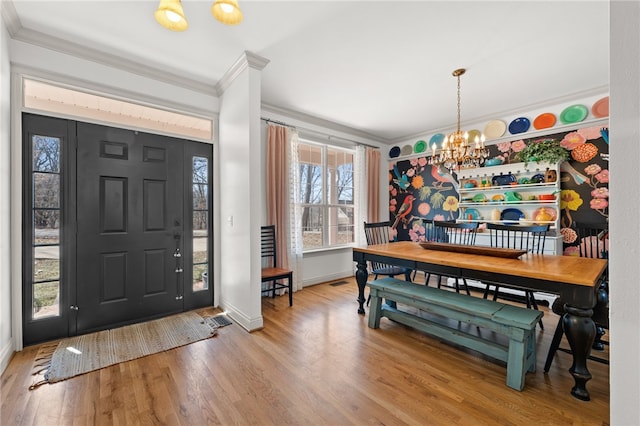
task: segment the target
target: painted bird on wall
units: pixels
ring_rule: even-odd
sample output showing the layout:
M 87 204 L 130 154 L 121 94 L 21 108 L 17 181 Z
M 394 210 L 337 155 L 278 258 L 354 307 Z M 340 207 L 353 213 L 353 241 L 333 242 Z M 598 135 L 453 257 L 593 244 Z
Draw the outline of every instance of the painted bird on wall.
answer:
M 392 229 L 396 229 L 398 225 L 401 220 L 405 220 L 406 216 L 412 212 L 413 202 L 415 199 L 412 194 L 408 194 L 405 198 L 396 215 L 395 221 L 392 226 Z
M 434 179 L 433 186 L 438 188 L 442 188 L 445 183 L 450 183 L 455 186 L 457 183 L 451 174 L 439 166 L 432 166 L 431 173 Z
M 408 181 L 408 177 L 404 174 L 401 175 L 398 169 L 397 165 L 394 164 L 393 168 L 394 174 L 397 178 L 393 181 L 398 185 L 400 189 L 405 190 L 410 186 L 410 182 Z

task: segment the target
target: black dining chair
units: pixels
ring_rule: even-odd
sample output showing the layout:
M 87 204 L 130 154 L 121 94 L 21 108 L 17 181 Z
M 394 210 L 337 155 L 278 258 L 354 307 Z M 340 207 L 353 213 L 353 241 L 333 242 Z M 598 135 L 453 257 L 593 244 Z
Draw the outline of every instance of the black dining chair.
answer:
M 269 283 L 267 287 L 261 293 L 270 293 L 274 298 L 277 290 L 287 290 L 289 298 L 289 306 L 292 306 L 292 297 L 293 291 L 292 287 L 293 279 L 292 275 L 293 271 L 288 269 L 282 268 L 278 266 L 277 259 L 276 238 L 275 225 L 261 226 L 261 256 L 262 260 L 261 283 Z M 281 281 L 286 280 L 286 282 Z
M 574 223 L 573 228 L 576 233 L 576 239 L 580 256 L 594 258 L 608 259 L 608 224 L 604 222 L 600 223 L 588 223 Z M 596 296 L 596 304 L 593 309 L 592 319 L 596 326 L 596 334 L 592 348 L 596 350 L 604 350 L 604 346 L 608 346 L 609 342 L 602 339 L 609 328 L 609 294 L 608 271 L 606 271 L 597 289 Z M 552 311 L 560 316 L 546 359 L 544 369 L 545 373 L 549 371 L 557 350 L 571 355 L 571 350 L 560 346 L 564 334 L 563 319 L 565 301 L 559 296 L 552 304 Z M 605 364 L 609 364 L 609 359 L 590 354 L 588 359 Z
M 479 224 L 475 222 L 433 221 L 432 241 L 439 242 L 462 245 L 475 245 L 476 236 Z M 465 278 L 458 276 L 452 276 L 455 280 L 455 288 L 457 293 L 461 292 L 459 282 L 461 278 L 466 292 L 470 296 L 470 292 Z M 443 275 L 438 274 L 437 277 L 437 287 L 440 288 Z M 428 285 L 430 278 L 430 274 L 427 274 L 426 283 Z
M 364 223 L 364 228 L 367 245 L 384 244 L 393 242 L 390 237 L 391 225 L 390 221 L 380 222 Z M 414 270 L 404 267 L 377 262 L 370 262 L 371 272 L 376 280 L 380 275 L 392 277 L 399 275 L 404 275 L 406 281 L 411 281 L 411 275 Z M 367 307 L 370 301 L 368 297 L 367 302 Z
M 491 247 L 524 250 L 530 253 L 539 254 L 543 254 L 546 237 L 550 227 L 550 224 L 540 225 L 530 225 L 508 224 L 488 223 L 487 226 L 490 236 L 490 241 Z M 539 310 L 535 297 L 534 292 L 530 290 L 516 290 L 524 293 L 524 301 L 528 309 Z M 493 295 L 493 301 L 498 300 L 500 287 L 505 285 L 487 282 L 483 296 L 485 299 L 489 296 L 491 286 L 494 286 Z M 541 330 L 545 329 L 541 319 L 539 323 Z
M 424 236 L 419 235 L 420 239 L 419 241 L 435 241 L 434 234 L 434 220 L 430 219 L 420 218 L 422 227 L 424 228 Z M 430 273 L 423 271 L 426 277 L 425 284 L 428 284 L 430 277 Z M 414 269 L 412 277 L 412 281 L 415 282 L 418 269 Z

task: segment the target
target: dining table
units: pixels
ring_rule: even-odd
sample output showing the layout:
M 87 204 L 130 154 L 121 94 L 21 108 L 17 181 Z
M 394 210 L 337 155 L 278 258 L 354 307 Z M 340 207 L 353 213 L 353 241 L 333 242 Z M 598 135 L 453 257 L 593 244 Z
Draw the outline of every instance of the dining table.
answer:
M 353 247 L 353 260 L 357 263 L 356 278 L 358 286 L 358 314 L 364 314 L 365 288 L 368 278 L 367 262 L 377 262 L 409 268 L 437 275 L 462 277 L 487 282 L 503 284 L 510 287 L 558 294 L 566 303 L 562 320 L 565 334 L 572 352 L 573 362 L 569 371 L 575 382 L 570 394 L 581 400 L 587 401 L 591 399 L 585 384 L 593 377 L 587 367 L 587 359 L 596 334 L 596 328 L 592 319 L 593 309 L 596 303 L 598 287 L 606 271 L 607 261 L 602 259 L 555 255 L 525 253 L 518 256 L 504 257 L 499 253 L 495 255 L 489 250 L 482 249 L 459 252 L 448 250 L 424 248 L 418 242 L 408 241 L 399 241 L 390 243 L 357 247 Z

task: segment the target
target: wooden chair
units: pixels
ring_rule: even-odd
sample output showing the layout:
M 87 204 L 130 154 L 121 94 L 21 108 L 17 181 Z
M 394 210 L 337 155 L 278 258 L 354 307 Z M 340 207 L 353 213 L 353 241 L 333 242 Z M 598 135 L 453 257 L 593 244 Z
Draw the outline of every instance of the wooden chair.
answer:
M 541 225 L 528 225 L 488 223 L 487 228 L 490 234 L 490 241 L 491 247 L 519 249 L 532 253 L 539 254 L 543 253 L 547 233 L 550 226 L 549 224 Z M 533 291 L 527 290 L 524 293 L 524 297 L 527 308 L 538 310 L 538 306 Z M 491 285 L 495 286 L 493 297 L 493 301 L 498 300 L 500 285 L 495 283 L 487 283 L 483 297 L 487 299 Z M 543 325 L 540 319 L 539 324 L 543 331 Z
M 608 258 L 608 223 L 576 223 L 574 226 L 579 244 L 579 252 L 581 257 Z M 597 290 L 596 304 L 593 310 L 592 318 L 596 326 L 596 335 L 592 349 L 603 350 L 608 341 L 601 340 L 609 326 L 609 315 L 608 296 L 609 292 L 608 279 L 608 272 L 605 272 L 604 277 Z M 552 311 L 560 316 L 549 350 L 544 367 L 544 373 L 548 372 L 556 352 L 560 351 L 571 354 L 571 350 L 560 346 L 564 332 L 562 318 L 565 303 L 561 298 L 557 298 L 552 305 Z M 588 359 L 609 365 L 610 360 L 590 354 Z
M 364 228 L 367 245 L 382 244 L 393 242 L 390 238 L 391 222 L 387 221 L 385 222 L 378 222 L 370 223 L 364 222 Z M 394 277 L 398 275 L 404 275 L 406 281 L 411 281 L 411 277 L 412 269 L 378 262 L 371 262 L 371 272 L 376 280 L 380 275 Z M 370 295 L 367 300 L 367 307 L 370 301 Z
M 461 222 L 459 223 L 451 221 L 433 221 L 433 233 L 431 239 L 432 241 L 463 245 L 474 245 L 476 238 L 478 226 L 478 222 Z M 460 291 L 459 279 L 462 279 L 466 293 L 470 295 L 466 280 L 464 277 L 455 276 L 455 289 L 458 294 Z M 438 279 L 437 287 L 440 288 L 441 284 L 442 275 L 437 275 Z M 431 275 L 427 274 L 426 282 L 427 286 Z
M 282 289 L 287 289 L 289 297 L 289 306 L 292 306 L 292 285 L 293 281 L 292 276 L 293 271 L 278 267 L 277 258 L 275 225 L 261 226 L 261 254 L 262 262 L 261 283 L 271 283 L 268 288 L 262 290 L 262 293 L 272 293 L 272 297 L 275 297 L 276 291 Z M 287 280 L 287 284 L 278 281 Z

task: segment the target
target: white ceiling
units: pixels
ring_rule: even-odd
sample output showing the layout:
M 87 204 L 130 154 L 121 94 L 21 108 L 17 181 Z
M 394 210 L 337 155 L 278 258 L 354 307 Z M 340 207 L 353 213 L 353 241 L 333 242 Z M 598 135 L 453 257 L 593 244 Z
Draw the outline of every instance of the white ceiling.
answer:
M 160 0 L 126 1 L 46 1 L 12 0 L 19 22 L 8 26 L 15 35 L 37 32 L 106 53 L 105 58 L 118 57 L 146 67 L 156 68 L 213 88 L 245 50 L 270 60 L 262 74 L 262 103 L 326 120 L 372 135 L 374 139 L 389 143 L 432 129 L 453 127 L 456 119 L 456 81 L 450 72 L 463 66 L 469 70 L 462 78 L 462 122 L 494 118 L 502 112 L 524 110 L 532 106 L 609 86 L 609 1 L 300 1 L 238 0 L 245 19 L 238 26 L 226 26 L 215 20 L 210 13 L 211 0 L 183 0 L 183 8 L 190 26 L 184 33 L 171 32 L 158 24 L 152 16 Z

